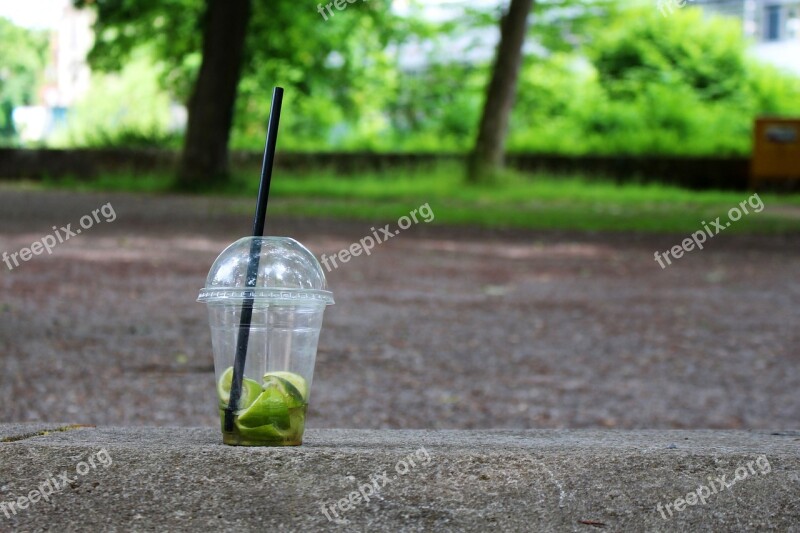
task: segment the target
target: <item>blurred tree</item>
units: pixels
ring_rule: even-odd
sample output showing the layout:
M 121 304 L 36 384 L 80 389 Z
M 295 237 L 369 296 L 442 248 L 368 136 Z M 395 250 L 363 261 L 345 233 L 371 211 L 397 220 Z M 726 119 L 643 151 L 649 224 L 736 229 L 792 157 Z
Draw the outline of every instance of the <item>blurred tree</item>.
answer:
M 148 46 L 162 63 L 165 81 L 174 88 L 178 96 L 188 103 L 189 118 L 179 170 L 179 184 L 185 187 L 206 186 L 228 179 L 228 141 L 244 52 L 247 27 L 251 14 L 250 0 L 107 0 L 74 0 L 77 7 L 93 6 L 97 11 L 95 44 L 89 56 L 92 66 L 101 70 L 120 70 L 128 61 L 132 52 L 140 46 Z
M 491 63 L 475 59 L 485 46 L 483 37 L 490 31 L 498 29 L 498 20 L 505 12 L 499 7 L 466 6 L 456 17 L 431 24 L 429 28 L 416 26 L 411 38 L 425 42 L 427 53 L 424 65 L 402 73 L 395 96 L 389 100 L 387 110 L 392 130 L 391 141 L 386 149 L 468 152 L 474 147 L 492 68 Z M 529 28 L 524 47 L 523 70 L 531 74 L 535 65 L 548 63 L 556 56 L 561 64 L 566 56 L 577 57 L 576 50 L 587 41 L 597 27 L 606 24 L 616 4 L 615 0 L 537 0 L 535 21 Z M 522 150 L 555 140 L 550 134 L 542 140 L 532 134 L 553 121 L 557 116 L 545 116 L 536 121 L 528 112 L 531 107 L 556 111 L 551 102 L 551 95 L 532 92 L 528 94 L 519 87 L 513 109 L 519 107 L 517 100 L 523 97 L 530 105 L 521 112 L 514 111 L 508 139 L 516 138 L 516 148 Z M 543 76 L 535 85 L 547 84 L 555 69 L 539 70 L 537 74 Z M 567 87 L 561 86 L 555 92 L 556 98 L 569 98 L 570 92 L 559 92 Z M 453 54 L 452 46 L 455 41 L 461 47 L 458 54 Z M 569 89 L 574 90 L 580 83 L 570 83 Z M 519 141 L 523 137 L 526 143 L 521 147 Z M 523 88 L 528 91 L 533 87 L 529 84 Z M 537 119 L 544 113 L 536 112 Z
M 180 174 L 184 183 L 210 185 L 224 182 L 227 177 L 227 147 L 230 130 L 227 107 L 228 97 L 236 100 L 235 116 L 265 116 L 272 85 L 287 87 L 286 107 L 295 97 L 317 94 L 346 114 L 353 114 L 370 97 L 378 99 L 373 83 L 360 87 L 374 69 L 385 72 L 384 50 L 392 37 L 406 31 L 407 24 L 391 24 L 392 17 L 384 2 L 359 3 L 324 19 L 313 5 L 302 9 L 295 3 L 260 0 L 239 0 L 236 16 L 232 16 L 233 4 L 220 0 L 74 0 L 77 7 L 93 6 L 97 13 L 95 26 L 96 40 L 89 57 L 92 67 L 103 70 L 120 70 L 136 47 L 148 47 L 161 64 L 163 81 L 179 99 L 189 102 L 189 126 Z M 244 39 L 241 51 L 241 76 L 234 76 L 238 42 L 239 36 Z M 299 127 L 297 121 L 282 121 L 282 126 Z M 252 2 L 248 18 L 244 11 L 244 4 Z M 265 124 L 262 120 L 258 136 L 262 141 Z M 241 37 L 238 31 L 246 25 L 247 30 Z
M 503 165 L 505 139 L 508 132 L 508 124 L 514 100 L 518 76 L 523 56 L 523 48 L 528 19 L 534 0 L 511 0 L 509 8 L 500 23 L 500 39 L 491 78 L 489 83 L 476 142 L 468 162 L 467 177 L 469 181 L 475 182 L 488 177 Z
M 0 17 L 0 141 L 7 143 L 15 139 L 16 133 L 12 117 L 13 109 L 21 105 L 29 105 L 35 102 L 41 74 L 45 67 L 48 41 L 45 33 L 30 30 L 16 26 L 11 21 Z
M 752 121 L 758 114 L 800 114 L 800 79 L 757 62 L 749 53 L 738 19 L 704 16 L 700 9 L 688 6 L 674 13 L 667 22 L 648 2 L 619 3 L 600 0 L 578 4 L 567 0 L 537 0 L 536 17 L 529 34 L 506 144 L 509 150 L 570 154 L 602 154 L 746 155 L 750 152 Z M 467 94 L 460 94 L 461 101 L 468 101 Z
M 251 15 L 250 0 L 208 0 L 203 22 L 203 34 L 202 63 L 188 107 L 188 123 L 177 183 L 185 189 L 198 185 L 208 185 L 227 178 L 228 170 L 228 143 L 233 117 L 237 88 L 240 77 L 247 26 Z
M 649 2 L 637 0 L 536 0 L 536 16 L 528 31 L 506 143 L 508 150 L 567 153 L 747 154 L 752 118 L 759 113 L 800 113 L 799 80 L 748 60 L 737 22 L 702 18 L 692 6 L 676 11 L 667 22 Z M 230 145 L 244 150 L 263 147 L 269 93 L 273 85 L 286 86 L 279 147 L 300 150 L 411 150 L 467 152 L 473 149 L 492 73 L 491 60 L 479 60 L 487 27 L 497 31 L 500 7 L 468 7 L 447 20 L 420 19 L 419 12 L 391 14 L 382 2 L 356 3 L 326 20 L 312 7 L 304 10 L 291 3 L 254 0 L 244 47 Z M 96 42 L 90 58 L 94 70 L 117 70 L 131 63 L 132 50 L 147 54 L 162 83 L 177 100 L 189 102 L 202 62 L 204 0 L 83 0 L 97 9 Z M 116 142 L 136 133 L 139 144 L 164 142 L 164 130 L 147 140 L 149 130 L 137 122 L 134 132 L 105 131 L 100 142 Z M 115 113 L 107 120 L 112 129 L 120 125 Z M 89 123 L 85 131 L 103 130 Z M 129 97 L 107 97 L 124 103 Z

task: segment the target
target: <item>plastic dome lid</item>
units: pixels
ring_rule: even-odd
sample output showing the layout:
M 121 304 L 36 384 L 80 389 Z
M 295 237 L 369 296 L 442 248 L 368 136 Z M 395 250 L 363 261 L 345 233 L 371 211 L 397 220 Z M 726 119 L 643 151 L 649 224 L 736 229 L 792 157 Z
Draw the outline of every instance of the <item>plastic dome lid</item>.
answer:
M 312 253 L 296 240 L 286 237 L 245 237 L 233 243 L 220 254 L 214 262 L 208 274 L 205 287 L 200 292 L 198 301 L 208 303 L 230 303 L 252 298 L 255 303 L 277 303 L 285 305 L 299 305 L 306 304 L 329 305 L 334 303 L 332 292 L 328 291 L 322 267 Z M 259 260 L 255 284 L 248 285 L 248 270 L 252 259 Z

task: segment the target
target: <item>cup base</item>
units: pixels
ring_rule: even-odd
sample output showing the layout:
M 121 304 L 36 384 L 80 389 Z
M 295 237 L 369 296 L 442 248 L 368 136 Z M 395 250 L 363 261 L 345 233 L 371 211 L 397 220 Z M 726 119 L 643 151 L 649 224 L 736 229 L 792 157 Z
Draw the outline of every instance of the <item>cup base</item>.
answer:
M 249 438 L 243 437 L 239 434 L 235 432 L 230 433 L 223 433 L 223 444 L 231 446 L 247 446 L 256 447 L 254 446 L 266 447 L 299 446 L 302 444 L 302 439 L 298 440 L 283 439 L 281 440 L 256 440 Z

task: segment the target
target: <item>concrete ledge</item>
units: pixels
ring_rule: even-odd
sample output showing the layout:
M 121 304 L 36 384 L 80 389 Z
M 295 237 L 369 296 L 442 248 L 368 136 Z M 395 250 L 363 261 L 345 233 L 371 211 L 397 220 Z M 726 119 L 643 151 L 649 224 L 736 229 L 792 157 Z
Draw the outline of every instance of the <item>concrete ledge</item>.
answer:
M 0 424 L 0 507 L 0 530 L 187 530 L 207 527 L 216 530 L 316 530 L 324 528 L 347 530 L 589 531 L 599 529 L 634 531 L 728 531 L 749 530 L 800 531 L 800 431 L 598 431 L 594 430 L 474 431 L 311 430 L 300 448 L 234 448 L 221 445 L 217 429 L 173 428 L 92 428 L 53 424 Z M 690 493 L 703 496 L 702 501 L 676 511 L 676 500 Z M 48 492 L 48 479 L 55 490 L 47 498 L 17 499 L 36 491 Z M 8 502 L 17 502 L 10 512 Z

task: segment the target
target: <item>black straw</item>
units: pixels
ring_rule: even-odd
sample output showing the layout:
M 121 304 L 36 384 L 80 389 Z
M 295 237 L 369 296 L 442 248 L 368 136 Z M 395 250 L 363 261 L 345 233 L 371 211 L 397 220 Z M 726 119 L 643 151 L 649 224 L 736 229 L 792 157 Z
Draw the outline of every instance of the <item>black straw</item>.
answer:
M 261 175 L 252 234 L 254 238 L 263 236 L 271 180 L 274 160 L 283 94 L 283 88 L 275 87 L 273 91 Z M 254 300 L 251 294 L 243 300 L 236 350 L 229 401 L 225 412 L 224 429 L 227 433 L 233 431 L 234 415 L 237 410 L 241 394 L 243 378 L 248 346 Z M 261 249 L 261 243 L 258 239 L 254 239 L 251 246 L 246 283 L 246 287 L 256 287 Z

